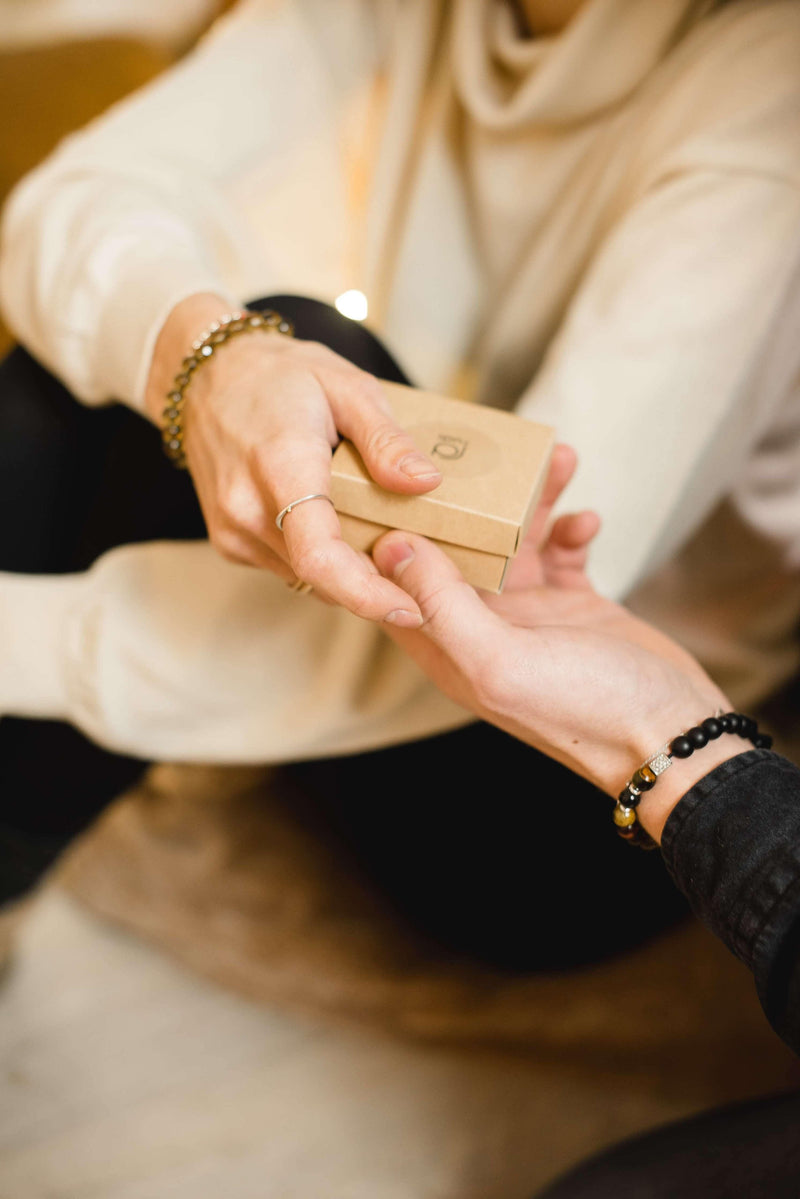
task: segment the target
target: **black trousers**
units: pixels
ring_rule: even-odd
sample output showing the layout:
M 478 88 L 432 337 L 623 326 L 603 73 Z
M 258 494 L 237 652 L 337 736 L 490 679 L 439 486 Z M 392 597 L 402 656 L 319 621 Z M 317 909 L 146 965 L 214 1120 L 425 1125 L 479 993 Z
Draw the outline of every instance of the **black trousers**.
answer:
M 657 854 L 642 854 L 621 843 L 611 830 L 609 801 L 567 771 L 486 724 L 418 743 L 346 758 L 287 766 L 288 788 L 312 815 L 322 836 L 335 838 L 400 916 L 450 953 L 465 954 L 505 970 L 524 971 L 575 966 L 625 949 L 684 916 L 685 904 L 670 882 Z M 158 432 L 122 405 L 87 410 L 22 349 L 15 349 L 0 370 L 0 570 L 30 573 L 80 572 L 113 546 L 163 539 L 181 540 L 205 537 L 203 518 L 188 474 L 174 470 L 162 454 Z M 146 762 L 104 751 L 65 723 L 7 718 L 0 721 L 0 904 L 26 892 L 72 838 L 145 769 Z M 279 295 L 256 303 L 278 308 L 295 321 L 298 336 L 322 341 L 380 377 L 406 382 L 403 372 L 370 332 L 316 301 Z

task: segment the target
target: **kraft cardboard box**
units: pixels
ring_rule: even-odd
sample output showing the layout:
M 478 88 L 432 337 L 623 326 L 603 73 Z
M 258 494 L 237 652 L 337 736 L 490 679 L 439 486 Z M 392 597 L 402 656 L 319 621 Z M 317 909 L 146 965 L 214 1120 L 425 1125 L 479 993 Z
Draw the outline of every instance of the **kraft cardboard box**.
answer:
M 382 383 L 397 421 L 412 434 L 417 446 L 431 457 L 443 474 L 443 482 L 433 491 L 421 496 L 399 495 L 379 487 L 369 476 L 361 458 L 351 443 L 343 440 L 333 454 L 331 497 L 340 516 L 343 536 L 354 548 L 368 552 L 382 533 L 391 528 L 423 534 L 442 546 L 472 585 L 496 592 L 501 591 L 508 565 L 520 546 L 541 493 L 554 441 L 554 430 L 508 413 L 392 383 Z

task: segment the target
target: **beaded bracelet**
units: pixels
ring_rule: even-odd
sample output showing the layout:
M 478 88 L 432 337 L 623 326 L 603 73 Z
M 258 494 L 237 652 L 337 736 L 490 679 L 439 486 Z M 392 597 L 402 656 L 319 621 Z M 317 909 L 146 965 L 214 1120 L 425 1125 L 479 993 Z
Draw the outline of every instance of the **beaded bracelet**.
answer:
M 242 333 L 260 331 L 293 336 L 294 328 L 291 322 L 272 310 L 261 312 L 244 311 L 228 314 L 211 325 L 192 345 L 192 353 L 183 360 L 180 372 L 175 376 L 163 412 L 162 445 L 167 456 L 178 469 L 187 469 L 187 461 L 184 449 L 184 408 L 187 390 L 195 371 L 206 361 L 210 359 L 219 347 Z
M 655 785 L 657 778 L 673 764 L 673 758 L 684 759 L 723 734 L 736 734 L 752 743 L 755 748 L 768 749 L 773 745 L 771 736 L 759 732 L 757 723 L 754 719 L 738 713 L 731 712 L 710 717 L 675 738 L 638 768 L 617 798 L 613 814 L 614 823 L 620 836 L 629 843 L 644 849 L 656 849 L 656 843 L 639 822 L 636 810 L 643 794 Z

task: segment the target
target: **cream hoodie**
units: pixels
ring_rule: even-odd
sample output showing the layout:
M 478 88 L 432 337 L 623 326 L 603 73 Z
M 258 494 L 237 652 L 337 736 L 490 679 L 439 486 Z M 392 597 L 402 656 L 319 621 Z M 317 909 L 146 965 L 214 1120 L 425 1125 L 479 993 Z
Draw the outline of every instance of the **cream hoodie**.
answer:
M 596 507 L 605 522 L 592 562 L 596 583 L 618 597 L 674 558 L 726 495 L 748 527 L 771 542 L 776 579 L 754 613 L 763 636 L 766 603 L 781 614 L 770 626 L 769 671 L 741 678 L 740 695 L 754 698 L 797 664 L 786 635 L 797 619 L 800 552 L 800 437 L 796 386 L 800 356 L 800 7 L 792 0 L 740 0 L 718 6 L 686 0 L 590 0 L 558 38 L 524 39 L 505 0 L 248 0 L 222 21 L 189 59 L 69 141 L 15 190 L 5 214 L 0 272 L 3 311 L 20 338 L 88 404 L 116 397 L 140 406 L 154 340 L 169 307 L 191 292 L 216 290 L 236 301 L 288 290 L 329 300 L 352 286 L 369 296 L 372 323 L 418 383 L 551 422 L 582 456 L 567 505 Z M 85 576 L 57 580 L 0 576 L 0 638 L 4 640 L 0 711 L 68 718 L 105 745 L 147 756 L 228 761 L 271 760 L 343 752 L 423 735 L 464 720 L 372 626 L 291 593 L 273 577 L 227 564 L 206 544 L 162 544 L 113 550 Z M 694 590 L 701 595 L 739 550 L 735 540 L 694 562 Z M 745 603 L 725 632 L 729 657 L 753 616 Z M 696 598 L 689 629 L 700 631 L 708 615 Z M 671 607 L 680 614 L 685 592 L 676 587 Z

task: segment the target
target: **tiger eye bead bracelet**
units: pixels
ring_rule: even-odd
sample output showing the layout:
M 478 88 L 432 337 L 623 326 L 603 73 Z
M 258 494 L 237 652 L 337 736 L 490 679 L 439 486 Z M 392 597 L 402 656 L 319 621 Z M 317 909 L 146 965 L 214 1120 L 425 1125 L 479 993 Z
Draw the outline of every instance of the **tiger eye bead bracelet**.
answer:
M 724 734 L 735 734 L 750 741 L 756 749 L 771 749 L 773 739 L 767 734 L 761 733 L 755 720 L 742 714 L 731 712 L 710 717 L 678 736 L 636 770 L 617 798 L 612 817 L 619 835 L 629 843 L 645 849 L 656 849 L 656 843 L 638 821 L 636 810 L 643 794 L 653 788 L 659 776 L 672 765 L 674 759 L 684 759 Z

